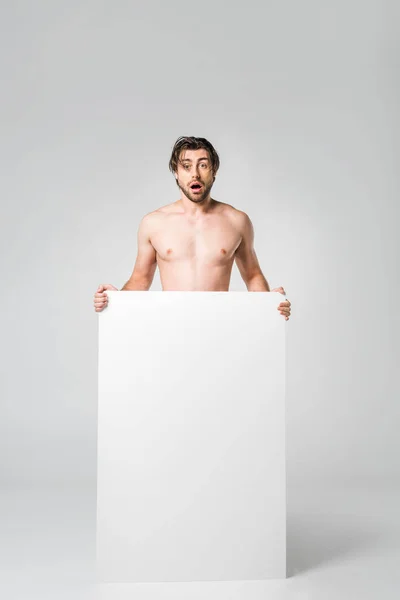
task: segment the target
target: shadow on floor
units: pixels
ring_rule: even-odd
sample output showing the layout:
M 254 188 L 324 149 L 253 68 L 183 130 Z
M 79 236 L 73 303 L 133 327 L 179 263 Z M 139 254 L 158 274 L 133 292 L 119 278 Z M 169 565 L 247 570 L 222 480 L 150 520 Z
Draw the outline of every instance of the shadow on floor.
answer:
M 351 522 L 348 516 L 342 518 L 337 515 L 330 516 L 326 515 L 304 515 L 288 516 L 287 525 L 287 578 L 315 568 L 327 563 L 345 558 L 352 554 L 374 547 L 382 536 L 382 532 L 369 530 Z

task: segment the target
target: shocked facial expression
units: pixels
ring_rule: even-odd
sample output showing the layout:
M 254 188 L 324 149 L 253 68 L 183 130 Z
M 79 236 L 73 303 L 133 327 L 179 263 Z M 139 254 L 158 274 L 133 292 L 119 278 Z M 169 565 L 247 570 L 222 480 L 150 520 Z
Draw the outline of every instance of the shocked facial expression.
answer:
M 207 198 L 214 182 L 215 177 L 212 168 L 210 159 L 207 150 L 201 149 L 196 150 L 186 150 L 182 151 L 178 164 L 177 172 L 175 174 L 179 187 L 188 199 L 198 204 Z

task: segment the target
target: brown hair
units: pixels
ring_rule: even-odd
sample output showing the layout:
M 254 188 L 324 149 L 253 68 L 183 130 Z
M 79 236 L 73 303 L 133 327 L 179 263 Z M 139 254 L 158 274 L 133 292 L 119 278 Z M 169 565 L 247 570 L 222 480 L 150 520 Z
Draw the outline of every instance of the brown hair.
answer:
M 180 154 L 184 150 L 193 150 L 204 149 L 208 151 L 210 157 L 211 165 L 214 175 L 214 179 L 220 165 L 219 156 L 212 144 L 205 138 L 189 136 L 182 136 L 177 139 L 174 145 L 169 163 L 169 168 L 172 173 L 177 171 Z M 179 185 L 177 181 L 175 182 Z

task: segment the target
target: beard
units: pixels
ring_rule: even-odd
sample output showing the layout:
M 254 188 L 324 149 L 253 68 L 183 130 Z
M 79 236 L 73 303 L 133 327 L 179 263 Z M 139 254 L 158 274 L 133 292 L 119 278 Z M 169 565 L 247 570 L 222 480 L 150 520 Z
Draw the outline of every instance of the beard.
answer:
M 198 204 L 204 201 L 208 196 L 212 188 L 214 181 L 206 185 L 202 182 L 203 188 L 202 192 L 198 194 L 194 194 L 189 187 L 184 188 L 178 180 L 178 185 L 183 193 L 188 199 L 194 203 Z

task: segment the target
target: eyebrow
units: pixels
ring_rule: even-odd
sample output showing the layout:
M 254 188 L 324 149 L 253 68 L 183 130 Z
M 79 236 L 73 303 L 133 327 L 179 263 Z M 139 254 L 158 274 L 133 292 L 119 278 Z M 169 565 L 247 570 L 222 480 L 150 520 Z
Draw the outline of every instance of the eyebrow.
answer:
M 204 157 L 200 158 L 196 161 L 198 162 L 206 160 L 208 161 L 209 160 L 208 157 Z M 181 163 L 186 162 L 192 162 L 192 160 L 190 159 L 183 159 L 180 161 Z

